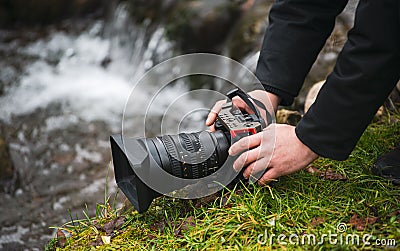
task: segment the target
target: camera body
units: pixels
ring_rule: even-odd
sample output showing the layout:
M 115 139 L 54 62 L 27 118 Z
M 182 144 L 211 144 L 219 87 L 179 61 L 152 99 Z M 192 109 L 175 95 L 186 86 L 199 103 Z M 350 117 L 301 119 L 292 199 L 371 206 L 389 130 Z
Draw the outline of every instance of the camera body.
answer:
M 234 143 L 242 138 L 262 131 L 262 125 L 258 117 L 254 114 L 249 114 L 240 110 L 240 109 L 234 106 L 232 102 L 229 102 L 222 105 L 221 110 L 217 115 L 217 119 L 214 125 L 216 130 L 220 130 L 225 132 L 229 132 L 231 138 L 231 142 Z
M 265 124 L 258 111 L 251 115 L 242 111 L 234 105 L 231 99 L 235 96 L 245 97 L 241 91 L 237 89 L 227 94 L 230 99 L 223 105 L 215 123 L 215 132 L 204 131 L 195 133 L 183 133 L 176 135 L 165 135 L 153 138 L 131 138 L 120 135 L 114 135 L 110 137 L 115 177 L 118 186 L 133 205 L 138 212 L 143 212 L 148 209 L 153 199 L 162 195 L 171 195 L 176 191 L 181 191 L 190 186 L 188 193 L 192 193 L 199 190 L 193 185 L 188 186 L 187 180 L 202 180 L 198 183 L 207 183 L 199 189 L 210 189 L 213 193 L 223 188 L 215 183 L 212 175 L 225 176 L 217 172 L 224 164 L 228 158 L 228 149 L 232 144 L 242 138 L 262 131 Z M 240 174 L 236 174 L 229 182 L 237 182 Z M 194 198 L 193 194 L 189 195 L 180 198 Z M 163 191 L 162 193 L 156 191 Z

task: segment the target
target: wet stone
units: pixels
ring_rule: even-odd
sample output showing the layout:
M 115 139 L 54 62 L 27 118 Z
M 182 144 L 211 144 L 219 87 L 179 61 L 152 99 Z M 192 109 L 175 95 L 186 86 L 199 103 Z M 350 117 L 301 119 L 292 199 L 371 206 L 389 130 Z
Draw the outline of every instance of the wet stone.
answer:
M 5 191 L 9 188 L 4 186 L 8 186 L 14 175 L 14 170 L 10 157 L 8 147 L 4 139 L 0 138 L 0 190 L 1 190 Z
M 295 126 L 300 121 L 301 117 L 302 117 L 300 113 L 296 111 L 286 110 L 287 109 L 282 109 L 277 111 L 276 118 L 277 122 L 280 123 L 287 124 Z

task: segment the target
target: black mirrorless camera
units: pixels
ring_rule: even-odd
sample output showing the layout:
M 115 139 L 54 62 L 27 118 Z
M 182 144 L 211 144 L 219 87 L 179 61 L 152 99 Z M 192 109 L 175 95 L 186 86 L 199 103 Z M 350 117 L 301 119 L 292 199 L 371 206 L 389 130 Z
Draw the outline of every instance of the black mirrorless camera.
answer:
M 175 135 L 165 135 L 153 138 L 130 138 L 119 135 L 114 135 L 110 138 L 116 182 L 118 186 L 133 205 L 138 212 L 143 212 L 148 209 L 153 199 L 159 196 L 183 189 L 188 184 L 183 181 L 198 179 L 212 175 L 218 171 L 227 160 L 229 147 L 240 138 L 260 132 L 266 125 L 254 103 L 266 110 L 267 122 L 270 123 L 271 117 L 261 102 L 251 98 L 240 89 L 235 89 L 227 94 L 228 98 L 218 115 L 215 124 L 215 132 L 204 131 L 193 133 L 182 133 Z M 250 114 L 240 110 L 231 102 L 234 96 L 238 96 L 255 112 Z M 155 190 L 153 185 L 166 187 L 161 193 Z M 216 187 L 211 181 L 203 187 L 209 188 Z M 168 181 L 169 177 L 176 177 L 182 179 Z M 234 183 L 241 174 L 235 173 Z

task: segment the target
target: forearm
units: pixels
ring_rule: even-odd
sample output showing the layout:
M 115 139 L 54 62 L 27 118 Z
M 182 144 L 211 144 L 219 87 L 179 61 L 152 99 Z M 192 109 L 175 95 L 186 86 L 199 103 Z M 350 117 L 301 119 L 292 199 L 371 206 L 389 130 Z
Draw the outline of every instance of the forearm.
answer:
M 269 15 L 269 24 L 264 39 L 256 71 L 256 75 L 267 91 L 281 97 L 281 104 L 288 105 L 292 103 L 294 98 L 298 93 L 303 83 L 305 76 L 309 71 L 318 54 L 332 30 L 334 26 L 336 16 L 342 11 L 348 0 L 285 0 L 281 1 L 277 1 L 273 6 Z
M 354 28 L 349 34 L 348 40 L 339 56 L 334 70 L 321 90 L 316 101 L 305 115 L 296 128 L 296 133 L 300 140 L 315 152 L 324 157 L 341 160 L 346 159 L 379 107 L 387 97 L 396 84 L 400 77 L 400 25 L 398 21 L 398 12 L 400 8 L 400 3 L 395 0 L 390 1 L 361 1 L 357 10 Z M 377 18 L 371 19 L 374 14 Z

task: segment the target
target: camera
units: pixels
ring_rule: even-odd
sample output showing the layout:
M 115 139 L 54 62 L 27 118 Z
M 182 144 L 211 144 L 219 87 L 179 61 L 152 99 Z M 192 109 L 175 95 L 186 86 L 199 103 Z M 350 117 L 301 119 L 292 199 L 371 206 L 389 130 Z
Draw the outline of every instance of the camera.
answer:
M 221 189 L 226 185 L 239 180 L 242 173 L 234 173 L 232 166 L 233 161 L 228 153 L 229 146 L 242 138 L 262 131 L 266 124 L 255 104 L 265 109 L 267 122 L 272 118 L 261 102 L 253 99 L 240 89 L 235 89 L 226 94 L 228 99 L 219 112 L 215 124 L 215 132 L 204 131 L 192 133 L 182 133 L 175 135 L 165 135 L 152 138 L 133 138 L 116 135 L 110 137 L 113 162 L 116 182 L 118 186 L 139 213 L 144 212 L 148 209 L 153 199 L 162 195 L 167 195 L 180 198 L 188 198 L 203 197 Z M 232 99 L 235 95 L 239 97 L 249 106 L 253 113 L 249 113 L 242 111 L 233 104 Z

